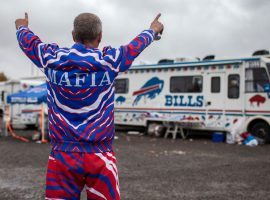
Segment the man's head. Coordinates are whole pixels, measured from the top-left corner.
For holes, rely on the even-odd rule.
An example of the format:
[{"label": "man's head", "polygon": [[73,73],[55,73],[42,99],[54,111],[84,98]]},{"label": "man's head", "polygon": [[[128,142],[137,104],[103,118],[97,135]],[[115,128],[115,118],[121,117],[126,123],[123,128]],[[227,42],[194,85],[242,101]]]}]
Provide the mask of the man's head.
[{"label": "man's head", "polygon": [[74,41],[77,42],[87,45],[91,44],[92,46],[96,48],[99,44],[101,40],[102,34],[102,25],[101,21],[98,16],[95,15],[90,13],[81,13],[83,14],[79,14],[74,20],[74,28],[72,32],[73,38]]}]

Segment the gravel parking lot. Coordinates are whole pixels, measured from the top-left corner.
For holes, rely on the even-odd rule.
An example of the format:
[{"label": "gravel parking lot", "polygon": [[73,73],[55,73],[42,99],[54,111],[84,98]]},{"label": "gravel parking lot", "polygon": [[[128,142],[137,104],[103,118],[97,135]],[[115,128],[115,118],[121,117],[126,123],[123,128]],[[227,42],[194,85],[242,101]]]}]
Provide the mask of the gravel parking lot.
[{"label": "gravel parking lot", "polygon": [[[173,140],[160,138],[153,138],[141,135],[129,135],[122,132],[117,134],[118,138],[115,141],[115,149],[118,160],[118,164],[120,175],[120,179],[121,195],[122,199],[158,200],[161,199],[172,200],[176,199],[199,200],[225,200],[232,199],[259,200],[270,199],[270,145],[264,145],[252,148],[240,145],[229,145],[222,143],[212,143],[210,138],[204,138],[198,137],[191,139],[184,140],[180,139]],[[48,155],[51,147],[47,144],[38,144],[33,142],[27,143],[22,142],[9,137],[0,137],[0,200],[27,199],[35,200],[44,199],[44,190],[45,174]],[[81,199],[86,199],[83,194]]]}]

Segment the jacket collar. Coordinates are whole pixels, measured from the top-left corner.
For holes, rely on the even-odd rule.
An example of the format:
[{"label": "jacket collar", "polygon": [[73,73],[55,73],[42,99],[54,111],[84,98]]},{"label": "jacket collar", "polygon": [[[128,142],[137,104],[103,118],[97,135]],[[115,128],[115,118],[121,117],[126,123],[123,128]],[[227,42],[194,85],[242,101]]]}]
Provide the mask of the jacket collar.
[{"label": "jacket collar", "polygon": [[99,51],[99,49],[95,48],[91,48],[87,47],[84,45],[80,43],[76,43],[71,47],[74,48],[79,51],[88,51],[86,50],[90,51],[89,50],[95,51]]}]

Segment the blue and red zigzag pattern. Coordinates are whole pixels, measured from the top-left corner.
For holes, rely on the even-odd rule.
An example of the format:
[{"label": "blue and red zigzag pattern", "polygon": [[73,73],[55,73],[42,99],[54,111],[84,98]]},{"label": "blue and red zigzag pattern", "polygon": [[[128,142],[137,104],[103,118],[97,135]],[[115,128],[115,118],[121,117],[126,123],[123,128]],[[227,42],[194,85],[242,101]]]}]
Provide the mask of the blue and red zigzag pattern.
[{"label": "blue and red zigzag pattern", "polygon": [[103,51],[93,48],[88,48],[81,44],[77,43],[70,48],[60,48],[55,44],[44,44],[28,27],[20,27],[16,34],[21,48],[24,52],[34,63],[38,67],[44,72],[47,78],[48,99],[49,131],[54,151],[55,150],[70,152],[106,152],[112,150],[112,142],[114,135],[114,80],[120,72],[128,70],[135,58],[153,41],[154,33],[152,30],[145,30],[128,44],[117,48],[105,47]]}]

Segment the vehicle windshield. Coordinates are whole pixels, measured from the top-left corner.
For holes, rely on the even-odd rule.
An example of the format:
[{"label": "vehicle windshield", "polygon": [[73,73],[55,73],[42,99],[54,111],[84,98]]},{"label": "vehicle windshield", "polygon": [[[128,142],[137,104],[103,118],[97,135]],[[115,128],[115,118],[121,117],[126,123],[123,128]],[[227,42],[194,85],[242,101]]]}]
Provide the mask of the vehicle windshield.
[{"label": "vehicle windshield", "polygon": [[269,82],[269,78],[268,76],[265,68],[249,68],[247,69],[246,70],[246,87],[245,85],[246,92],[264,92],[264,88],[267,83],[268,86]]}]

